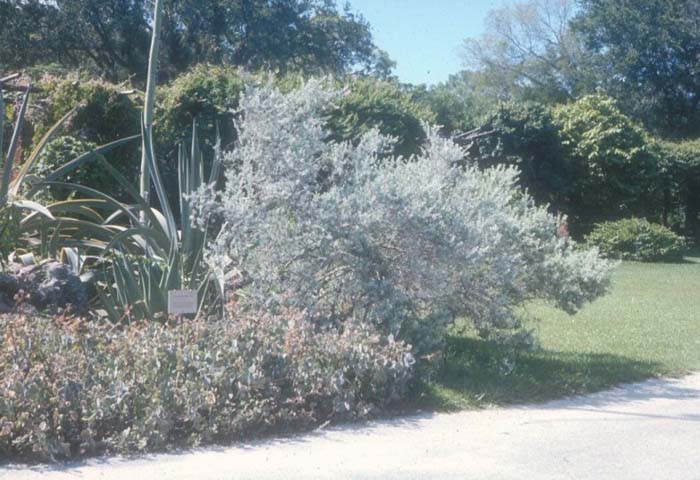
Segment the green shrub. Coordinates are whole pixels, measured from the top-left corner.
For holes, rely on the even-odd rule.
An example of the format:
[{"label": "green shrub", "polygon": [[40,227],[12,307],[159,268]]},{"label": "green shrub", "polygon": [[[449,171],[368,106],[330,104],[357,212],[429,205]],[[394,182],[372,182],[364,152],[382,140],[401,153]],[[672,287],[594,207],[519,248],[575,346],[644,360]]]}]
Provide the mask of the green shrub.
[{"label": "green shrub", "polygon": [[477,148],[472,154],[483,169],[500,164],[515,165],[520,169],[520,185],[532,195],[538,204],[550,204],[551,211],[568,211],[567,194],[571,181],[568,162],[562,145],[558,127],[555,122],[550,108],[541,104],[528,102],[518,103],[504,102],[495,107],[481,128],[486,131],[494,131],[493,135],[488,135],[477,141]]},{"label": "green shrub", "polygon": [[193,121],[197,120],[197,137],[205,159],[213,158],[217,134],[223,150],[231,150],[236,137],[233,119],[240,95],[246,85],[242,71],[234,67],[217,66],[205,64],[194,67],[188,72],[178,77],[167,86],[159,87],[155,113],[154,133],[155,151],[171,203],[178,204],[175,193],[178,189],[177,167],[178,149],[179,144],[190,145]]},{"label": "green shrub", "polygon": [[504,98],[499,86],[493,84],[484,72],[476,71],[463,71],[449,76],[445,82],[432,86],[421,95],[421,101],[430,107],[435,114],[437,124],[443,127],[444,131],[450,135],[466,132],[482,125],[497,106],[499,98]]},{"label": "green shrub", "polygon": [[[62,136],[51,141],[42,152],[32,172],[40,177],[43,177],[81,155],[98,147],[96,144],[70,136]],[[62,177],[62,181],[87,186],[102,192],[108,192],[113,194],[117,191],[114,186],[114,181],[108,173],[96,161],[92,161],[79,167]],[[71,197],[73,193],[58,187],[49,187],[49,197],[53,200],[63,200]],[[122,172],[131,177],[135,177],[135,171]]]},{"label": "green shrub", "polygon": [[[372,77],[358,76],[347,76],[328,83],[330,88],[343,89],[344,94],[335,100],[325,111],[325,127],[328,131],[330,140],[337,142],[348,141],[357,142],[362,135],[373,129],[377,129],[384,135],[393,137],[398,140],[393,153],[407,157],[418,153],[426,138],[422,122],[434,123],[435,115],[427,104],[416,98],[423,92],[411,91],[395,82],[380,80]],[[272,79],[273,86],[280,91],[287,94],[302,88],[312,77],[301,72],[292,72]]]},{"label": "green shrub", "polygon": [[346,325],[342,331],[334,329],[315,330],[297,314],[256,316],[239,312],[233,320],[191,321],[167,324],[152,322],[121,327],[95,322],[63,323],[59,320],[13,315],[0,316],[0,457],[70,458],[101,451],[124,452],[161,450],[172,446],[193,446],[258,434],[289,427],[304,428],[329,420],[367,416],[403,394],[411,375],[413,361],[407,345],[379,335],[369,327]]},{"label": "green shrub", "polygon": [[641,126],[622,113],[613,99],[600,95],[588,95],[573,103],[558,106],[554,110],[554,120],[560,131],[563,146],[567,151],[569,169],[571,181],[567,189],[569,204],[568,214],[575,234],[588,231],[597,222],[635,216],[647,216],[653,208],[654,186],[659,173],[650,140]]},{"label": "green shrub", "polygon": [[234,111],[237,109],[239,96],[246,86],[242,72],[236,68],[203,64],[195,67],[187,73],[180,76],[169,85],[159,89],[159,97],[156,108],[155,139],[158,143],[156,152],[169,158],[174,158],[179,142],[189,142],[193,120],[197,118],[198,128],[198,135],[203,148],[211,147],[215,144],[217,123],[219,125],[222,144],[226,150],[235,139],[235,132],[233,122]]},{"label": "green shrub", "polygon": [[123,93],[124,87],[99,80],[85,80],[74,78],[62,78],[48,77],[39,84],[44,96],[47,107],[43,115],[35,119],[35,141],[39,139],[62,117],[72,109],[77,107],[76,113],[64,132],[81,139],[101,145],[121,138],[140,133],[140,107],[130,96]]},{"label": "green shrub", "polygon": [[376,128],[384,135],[397,138],[395,154],[409,156],[418,153],[426,138],[422,122],[433,123],[436,117],[429,109],[416,101],[396,83],[381,81],[367,77],[349,77],[345,82],[345,94],[339,98],[332,109],[330,109],[327,127],[334,141],[358,140],[362,135],[371,129]]},{"label": "green shrub", "polygon": [[657,183],[657,196],[659,215],[665,225],[671,224],[679,230],[683,230],[685,235],[696,240],[700,240],[700,140],[681,142],[655,141],[654,146],[660,173]]},{"label": "green shrub", "polygon": [[588,244],[599,248],[601,254],[609,258],[614,258],[623,260],[646,261],[677,261],[682,260],[685,247],[684,239],[669,229],[661,225],[651,223],[643,219],[632,218],[611,222],[598,223],[586,239]]},{"label": "green shrub", "polygon": [[[55,140],[51,152],[47,152],[44,160],[45,166],[58,166],[61,161],[65,162],[74,159],[67,154],[99,145],[103,145],[141,132],[140,107],[132,97],[123,93],[124,87],[99,80],[85,80],[70,77],[64,78],[47,77],[40,84],[46,107],[41,115],[34,114],[31,119],[34,126],[34,144],[38,142],[52,126],[75,107],[77,111],[62,128],[61,133],[72,139],[68,140]],[[140,164],[140,141],[131,143],[105,155],[107,160],[130,179],[134,180]],[[119,197],[120,191],[113,181],[89,186],[99,187],[104,193]],[[75,174],[73,180],[83,179],[98,180],[95,176],[90,177],[91,167],[87,166]]]}]

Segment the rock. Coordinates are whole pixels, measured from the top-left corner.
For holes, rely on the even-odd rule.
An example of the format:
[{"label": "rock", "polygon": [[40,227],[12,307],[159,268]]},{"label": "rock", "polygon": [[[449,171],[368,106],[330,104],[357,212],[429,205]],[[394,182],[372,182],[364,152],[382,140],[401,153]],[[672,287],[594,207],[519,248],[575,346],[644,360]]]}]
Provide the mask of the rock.
[{"label": "rock", "polygon": [[13,275],[6,273],[0,273],[0,313],[8,313],[14,309],[14,297],[20,288],[19,283]]},{"label": "rock", "polygon": [[28,295],[27,302],[41,310],[48,310],[54,312],[59,309],[71,308],[75,313],[83,313],[88,307],[88,294],[87,287],[81,280],[79,276],[73,273],[67,265],[53,261],[49,261],[35,265],[24,266],[17,264],[12,264],[6,273],[0,274],[0,311],[8,306],[14,307],[15,303],[14,297],[21,290]]},{"label": "rock", "polygon": [[10,293],[11,291],[12,298],[19,289],[19,283],[16,277],[11,274],[7,273],[0,273],[0,294],[7,292]]},{"label": "rock", "polygon": [[12,312],[14,307],[12,303],[11,302],[7,302],[3,299],[0,299],[0,314],[8,313]]}]

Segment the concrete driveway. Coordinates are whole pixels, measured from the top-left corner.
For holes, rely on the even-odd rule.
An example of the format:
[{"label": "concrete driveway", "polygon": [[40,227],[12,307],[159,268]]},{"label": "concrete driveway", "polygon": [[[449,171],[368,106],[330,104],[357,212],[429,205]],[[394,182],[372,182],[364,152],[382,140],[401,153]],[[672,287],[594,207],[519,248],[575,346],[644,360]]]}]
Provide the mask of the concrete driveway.
[{"label": "concrete driveway", "polygon": [[451,414],[434,414],[332,428],[293,438],[220,448],[205,449],[177,454],[155,455],[137,459],[94,459],[80,464],[33,467],[0,465],[0,480],[155,479],[241,480],[246,479],[593,479],[700,479],[700,373],[680,379],[654,380],[584,397],[553,402],[547,404]]}]

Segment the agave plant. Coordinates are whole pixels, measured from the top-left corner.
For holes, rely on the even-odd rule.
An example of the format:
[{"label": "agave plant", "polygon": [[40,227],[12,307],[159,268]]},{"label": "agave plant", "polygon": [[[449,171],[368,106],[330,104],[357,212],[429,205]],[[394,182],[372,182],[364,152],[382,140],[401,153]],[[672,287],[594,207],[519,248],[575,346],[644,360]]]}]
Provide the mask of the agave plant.
[{"label": "agave plant", "polygon": [[[45,146],[71,115],[72,110],[49,131],[17,173],[13,177],[13,163],[29,97],[29,89],[25,94],[3,172],[0,208],[11,199],[15,208],[29,209],[20,221],[20,234],[29,247],[38,250],[44,256],[60,256],[79,273],[86,267],[101,269],[102,275],[98,291],[102,306],[113,320],[158,319],[166,311],[168,291],[181,288],[196,289],[199,293],[201,311],[218,292],[212,286],[210,274],[203,266],[202,257],[208,232],[192,228],[189,196],[206,184],[213,187],[219,178],[221,167],[220,141],[216,145],[214,158],[206,183],[203,157],[197,140],[197,124],[193,121],[192,142],[189,155],[181,145],[178,157],[180,217],[177,222],[160,173],[153,146],[152,127],[162,0],[156,0],[153,35],[142,124],[142,134],[118,140],[90,151],[72,160],[39,180],[29,174]],[[66,174],[90,161],[97,161],[124,190],[129,198],[128,204],[88,186],[60,181]],[[103,154],[138,138],[142,139],[142,167],[138,189],[103,158]],[[60,187],[80,193],[82,197],[58,202],[44,206],[32,200],[41,189],[53,186]],[[155,190],[160,208],[153,207],[150,200],[151,184]]]},{"label": "agave plant", "polygon": [[[2,170],[0,176],[0,236],[3,240],[0,262],[4,261],[10,250],[23,245],[34,246],[39,245],[43,251],[51,250],[45,230],[57,221],[56,214],[68,212],[91,214],[98,202],[94,199],[82,199],[43,205],[34,198],[40,190],[39,180],[30,173],[47,145],[61,129],[76,110],[71,110],[52,127],[38,143],[19,168],[15,165],[26,117],[32,86],[29,85],[23,95],[21,105],[17,112],[11,140],[7,150],[7,154],[1,164]],[[80,156],[52,173],[51,180],[59,178],[85,163],[140,137],[132,136],[99,147]],[[0,152],[4,152],[4,115],[0,115]],[[0,80],[0,112],[4,112],[4,100],[2,92],[3,82],[16,76],[9,76]]]},{"label": "agave plant", "polygon": [[[206,301],[218,295],[202,260],[208,232],[191,227],[189,196],[204,185],[215,186],[221,170],[220,142],[216,145],[214,158],[209,173],[205,177],[204,160],[199,146],[194,123],[190,153],[181,146],[178,157],[179,189],[179,223],[175,219],[175,208],[169,204],[164,185],[154,158],[149,153],[150,171],[161,208],[150,205],[133,184],[99,154],[128,139],[122,140],[85,154],[67,163],[33,184],[26,192],[31,197],[43,188],[59,187],[78,192],[82,197],[53,203],[41,208],[47,213],[31,212],[23,217],[21,222],[26,244],[44,257],[61,257],[79,274],[86,268],[99,269],[102,273],[98,292],[102,306],[113,320],[158,319],[166,311],[168,291],[184,288],[198,290],[202,310]],[[87,186],[60,181],[60,177],[88,161],[96,161],[126,193],[129,201],[125,202]]]},{"label": "agave plant", "polygon": [[[154,319],[166,310],[168,291],[183,288],[196,289],[199,294],[201,312],[210,289],[210,275],[202,269],[202,258],[207,234],[191,227],[189,196],[203,185],[204,172],[202,155],[198,145],[196,119],[193,126],[191,154],[187,157],[183,147],[179,147],[178,166],[181,231],[177,227],[174,211],[169,202],[156,160],[153,143],[152,128],[155,97],[157,84],[156,79],[163,0],[156,0],[154,7],[154,20],[148,70],[148,76],[142,123],[142,155],[141,174],[138,194],[112,169],[112,173],[130,194],[138,208],[138,215],[128,209],[120,208],[117,215],[125,214],[129,217],[131,226],[115,236],[105,250],[105,256],[110,256],[109,269],[114,283],[105,286],[101,296],[103,304],[112,318],[145,318]],[[218,141],[208,183],[213,186],[219,177],[221,160],[220,145]],[[150,207],[150,189],[152,183],[162,210]],[[141,253],[129,253],[136,245]]]},{"label": "agave plant", "polygon": [[[10,247],[23,246],[38,253],[40,258],[57,257],[71,265],[77,274],[87,269],[101,268],[100,297],[102,305],[113,320],[156,319],[166,311],[168,290],[184,288],[199,290],[201,307],[217,293],[201,260],[208,233],[191,226],[189,196],[204,185],[215,185],[221,170],[220,142],[216,143],[214,159],[206,181],[203,156],[198,142],[196,121],[193,125],[191,149],[180,147],[178,156],[179,200],[179,222],[174,218],[176,209],[171,206],[151,147],[146,154],[150,176],[161,207],[153,207],[137,188],[104,158],[104,154],[141,137],[137,135],[112,142],[85,153],[61,166],[42,178],[33,177],[31,170],[44,148],[73,112],[70,112],[51,129],[17,171],[13,171],[17,143],[24,121],[29,92],[24,95],[2,177],[2,209],[8,213],[0,226],[0,235],[14,226],[10,221],[16,220],[16,243]],[[125,191],[129,200],[124,202],[88,186],[61,181],[64,176],[87,162],[97,162]],[[80,197],[43,205],[34,199],[41,190],[52,186],[64,188],[79,193]],[[144,126],[143,133],[147,145],[152,145],[150,129]]]},{"label": "agave plant", "polygon": [[[134,206],[115,205],[118,209],[109,221],[114,222],[121,217],[127,217],[130,226],[119,233],[103,250],[102,259],[112,284],[105,284],[101,294],[102,304],[113,319],[157,319],[166,311],[168,291],[186,288],[198,291],[200,301],[199,310],[204,310],[206,301],[219,295],[209,271],[204,267],[203,254],[207,239],[207,232],[192,227],[189,196],[204,185],[215,187],[221,171],[221,155],[218,141],[207,182],[205,181],[204,162],[198,143],[195,124],[193,128],[191,152],[188,156],[183,146],[179,148],[178,163],[180,208],[179,229],[175,220],[174,209],[170,204],[156,163],[152,155],[148,155],[152,181],[161,206],[160,210],[149,206],[147,201],[112,167],[106,166],[134,201]],[[149,136],[146,128],[143,135]]]},{"label": "agave plant", "polygon": [[[16,158],[25,121],[25,117],[29,101],[30,92],[32,88],[29,84],[22,99],[20,110],[18,111],[12,137],[7,151],[7,155],[2,163],[2,175],[0,181],[0,209],[15,208],[29,209],[51,218],[51,214],[38,203],[27,200],[14,199],[26,175],[27,165],[38,157],[40,151],[48,141],[47,137],[50,133],[42,141],[17,176],[13,176],[14,163]],[[4,104],[3,85],[0,83],[0,126],[0,152],[4,152]]]},{"label": "agave plant", "polygon": [[[139,190],[101,155],[141,136],[130,137],[113,142],[79,156],[40,179],[31,177],[24,189],[26,198],[32,198],[43,188],[59,187],[79,193],[81,197],[57,202],[44,206],[37,204],[36,209],[23,217],[21,223],[24,240],[29,247],[39,251],[42,257],[61,257],[81,274],[85,267],[98,268],[102,271],[99,293],[102,306],[113,320],[157,319],[166,311],[168,291],[185,288],[198,290],[200,299],[200,310],[204,308],[205,302],[218,294],[202,261],[207,232],[192,227],[189,196],[204,185],[215,186],[221,171],[221,147],[217,140],[213,161],[206,181],[203,155],[199,146],[196,120],[192,129],[192,140],[189,152],[181,145],[178,156],[179,200],[179,223],[175,217],[175,209],[171,205],[151,146],[146,155],[151,179],[161,208],[153,207]],[[66,174],[90,161],[97,162],[126,193],[129,202],[124,202],[88,186],[60,181]],[[143,134],[146,145],[152,145],[151,130],[144,125]],[[25,171],[21,178],[29,178]]]}]

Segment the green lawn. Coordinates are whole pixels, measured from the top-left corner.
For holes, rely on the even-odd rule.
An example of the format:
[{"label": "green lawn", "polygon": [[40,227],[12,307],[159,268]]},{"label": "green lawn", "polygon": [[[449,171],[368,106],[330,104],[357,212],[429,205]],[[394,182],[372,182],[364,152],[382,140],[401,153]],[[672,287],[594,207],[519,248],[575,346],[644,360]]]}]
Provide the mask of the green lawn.
[{"label": "green lawn", "polygon": [[564,396],[601,390],[623,382],[629,382],[660,375],[677,375],[700,369],[700,256],[692,256],[684,264],[658,264],[624,263],[615,271],[612,292],[573,316],[539,304],[530,305],[526,310],[528,325],[535,330],[542,347],[537,352],[518,355],[514,368],[509,366],[504,356],[467,333],[454,333],[449,339],[449,347],[442,370],[423,389],[421,403],[442,409],[469,408],[512,403],[537,402]]}]

